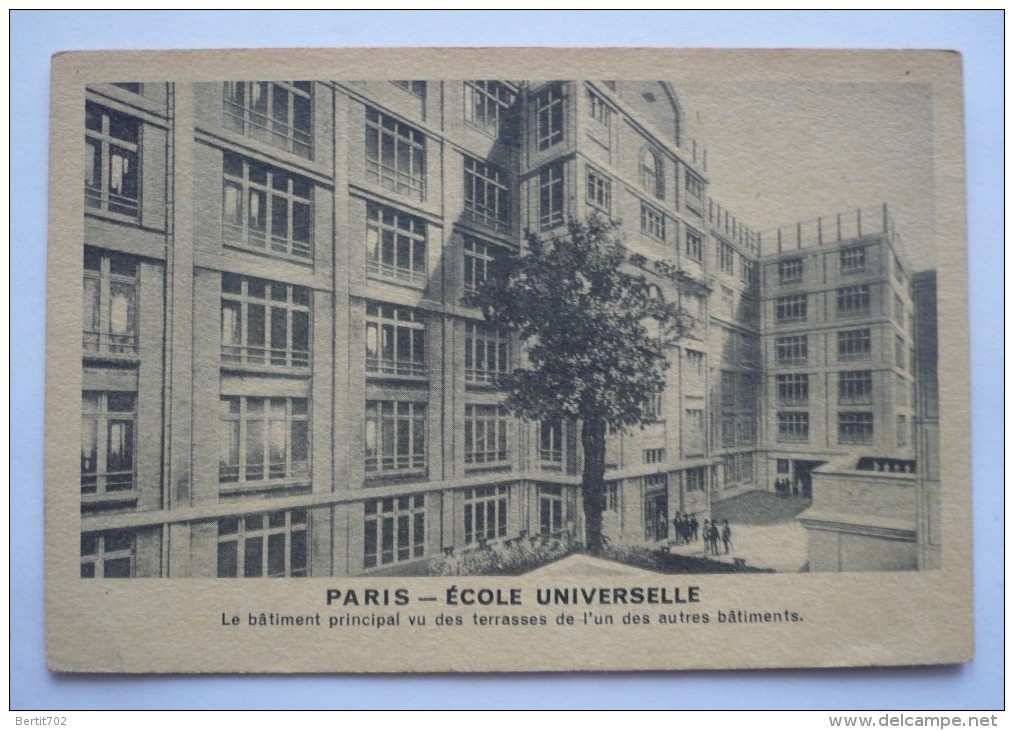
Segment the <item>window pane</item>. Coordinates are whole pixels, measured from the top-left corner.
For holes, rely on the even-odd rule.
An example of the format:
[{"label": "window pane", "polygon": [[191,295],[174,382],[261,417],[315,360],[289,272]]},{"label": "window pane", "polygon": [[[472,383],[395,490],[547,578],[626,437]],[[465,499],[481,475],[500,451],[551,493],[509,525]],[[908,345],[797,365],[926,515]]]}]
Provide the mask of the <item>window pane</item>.
[{"label": "window pane", "polygon": [[218,543],[218,577],[237,577],[238,563],[237,543],[233,540]]},{"label": "window pane", "polygon": [[253,538],[248,537],[244,543],[244,577],[259,577],[263,575],[263,538],[259,537]]}]

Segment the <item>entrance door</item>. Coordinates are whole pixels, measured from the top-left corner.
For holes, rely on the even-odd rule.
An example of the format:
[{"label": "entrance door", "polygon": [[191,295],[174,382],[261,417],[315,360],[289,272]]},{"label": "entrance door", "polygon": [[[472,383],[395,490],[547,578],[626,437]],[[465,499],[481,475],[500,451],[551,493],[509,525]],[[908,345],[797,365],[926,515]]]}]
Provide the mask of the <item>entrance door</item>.
[{"label": "entrance door", "polygon": [[800,492],[803,497],[812,497],[812,470],[827,462],[821,461],[793,460],[793,476],[794,484],[797,480],[800,485]]},{"label": "entrance door", "polygon": [[649,543],[667,539],[668,535],[668,516],[667,512],[668,494],[666,474],[645,476],[644,514],[645,538]]}]

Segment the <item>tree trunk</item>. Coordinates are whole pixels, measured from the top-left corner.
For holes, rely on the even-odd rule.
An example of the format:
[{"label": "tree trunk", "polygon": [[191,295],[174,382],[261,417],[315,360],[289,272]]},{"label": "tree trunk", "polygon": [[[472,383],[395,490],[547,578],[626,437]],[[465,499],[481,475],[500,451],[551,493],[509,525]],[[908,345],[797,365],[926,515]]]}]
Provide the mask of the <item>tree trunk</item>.
[{"label": "tree trunk", "polygon": [[604,476],[605,472],[605,446],[606,424],[601,418],[586,418],[582,420],[581,437],[584,459],[582,482],[583,507],[585,519],[585,537],[586,547],[591,554],[599,554],[603,551],[602,516],[605,506]]}]

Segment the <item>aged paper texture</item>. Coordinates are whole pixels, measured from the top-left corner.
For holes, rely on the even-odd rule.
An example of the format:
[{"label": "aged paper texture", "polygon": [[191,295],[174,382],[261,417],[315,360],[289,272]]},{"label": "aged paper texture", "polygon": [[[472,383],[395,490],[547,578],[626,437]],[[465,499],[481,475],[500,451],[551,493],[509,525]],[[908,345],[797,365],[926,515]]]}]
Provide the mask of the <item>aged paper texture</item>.
[{"label": "aged paper texture", "polygon": [[965,219],[960,56],[948,52],[464,49],[70,53],[54,56],[52,84],[46,463],[47,658],[51,670],[74,672],[379,672],[619,670],[902,665],[961,662],[972,658],[971,523]]}]

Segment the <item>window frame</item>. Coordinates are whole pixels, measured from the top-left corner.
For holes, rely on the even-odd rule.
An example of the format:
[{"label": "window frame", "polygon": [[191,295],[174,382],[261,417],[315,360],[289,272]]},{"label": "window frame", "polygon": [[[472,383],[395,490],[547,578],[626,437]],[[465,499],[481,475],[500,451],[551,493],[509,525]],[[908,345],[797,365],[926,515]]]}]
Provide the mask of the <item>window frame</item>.
[{"label": "window frame", "polygon": [[471,223],[502,233],[508,233],[510,229],[511,209],[509,180],[506,170],[499,166],[464,154],[464,212]]},{"label": "window frame", "polygon": [[805,406],[809,404],[809,374],[799,373],[776,374],[776,401],[779,406]]},{"label": "window frame", "polygon": [[366,243],[367,275],[374,278],[424,288],[428,279],[428,225],[423,219],[380,204],[369,203],[367,207],[366,228]]},{"label": "window frame", "polygon": [[665,200],[665,170],[664,157],[655,149],[646,145],[641,148],[639,155],[639,161],[638,168],[640,189],[657,199]]},{"label": "window frame", "polygon": [[561,83],[554,83],[547,86],[536,93],[534,101],[536,124],[536,144],[539,151],[547,150],[564,140],[565,114],[565,97]]},{"label": "window frame", "polygon": [[838,372],[838,405],[873,405],[873,370],[844,370]]},{"label": "window frame", "polygon": [[422,310],[368,299],[366,303],[365,346],[365,368],[367,376],[424,379],[428,377],[426,317]]},{"label": "window frame", "polygon": [[[421,401],[378,399],[368,399],[366,403],[364,444],[365,450],[365,471],[367,479],[391,476],[422,476],[427,473],[428,463],[428,403]],[[404,450],[399,441],[404,435]]]},{"label": "window frame", "polygon": [[607,215],[611,215],[611,205],[612,201],[611,188],[612,179],[589,165],[586,171],[586,200],[589,205],[603,212]]},{"label": "window frame", "polygon": [[799,283],[803,281],[805,270],[805,263],[803,257],[796,257],[781,260],[777,262],[778,278],[780,285]]},{"label": "window frame", "polygon": [[776,441],[780,443],[809,443],[809,411],[777,411],[776,416],[777,432]]},{"label": "window frame", "polygon": [[837,332],[837,362],[864,362],[872,360],[872,332],[870,328],[859,328],[857,329],[841,330]]},{"label": "window frame", "polygon": [[[85,164],[90,174],[84,178],[84,204],[86,213],[96,211],[137,221],[141,213],[142,190],[143,136],[144,125],[141,120],[117,110],[86,100],[85,141]],[[114,160],[119,160],[119,172],[115,168]],[[98,129],[91,123],[97,116]],[[116,131],[122,131],[126,136],[117,136]]]},{"label": "window frame", "polygon": [[[86,246],[84,255],[83,274],[83,301],[82,350],[86,358],[91,352],[132,358],[137,356],[139,339],[138,325],[139,315],[139,284],[140,262],[133,256]],[[117,302],[121,295],[127,295],[123,311]],[[122,327],[117,325],[122,317]],[[131,269],[132,273],[123,273]]]},{"label": "window frame", "polygon": [[775,310],[775,321],[776,325],[788,324],[806,322],[808,317],[808,306],[807,295],[805,294],[794,294],[778,297],[774,300]]},{"label": "window frame", "polygon": [[[260,396],[220,395],[220,436],[218,485],[222,489],[262,488],[267,486],[309,483],[312,460],[312,437],[309,399],[284,396]],[[282,460],[278,460],[279,435],[284,438]],[[259,463],[253,457],[259,449]],[[306,456],[301,459],[297,458],[300,452]]]},{"label": "window frame", "polygon": [[540,230],[549,230],[564,224],[566,217],[565,176],[563,162],[555,162],[544,166],[539,171],[539,218]]},{"label": "window frame", "polygon": [[[511,460],[509,428],[510,424],[509,413],[505,407],[497,404],[465,403],[463,452],[466,468],[485,468],[509,465]],[[495,442],[490,449],[491,435]]]},{"label": "window frame", "polygon": [[808,363],[808,335],[790,335],[775,338],[775,360],[778,365],[804,365]]},{"label": "window frame", "polygon": [[871,295],[869,283],[839,287],[836,291],[836,317],[841,318],[849,318],[869,315],[871,311]]},{"label": "window frame", "polygon": [[[516,98],[516,94],[500,81],[478,80],[467,80],[463,82],[464,94],[464,120],[471,126],[495,138],[499,138],[504,129],[507,115]],[[482,122],[478,120],[475,112],[482,102]]]},{"label": "window frame", "polygon": [[506,537],[510,498],[510,490],[506,484],[470,487],[463,490],[463,530],[465,545],[476,543],[483,544],[490,541]]},{"label": "window frame", "polygon": [[845,275],[859,273],[865,271],[866,265],[866,246],[854,246],[841,249],[839,256],[839,270],[840,274]]},{"label": "window frame", "polygon": [[471,320],[465,322],[465,384],[486,385],[498,385],[503,377],[511,372],[510,349],[510,340],[508,334],[502,330],[494,328],[483,322]]},{"label": "window frame", "polygon": [[873,443],[874,437],[874,413],[869,411],[838,411],[838,443],[844,445],[868,445]]},{"label": "window frame", "polygon": [[645,234],[653,239],[664,243],[666,239],[665,213],[661,210],[643,201],[642,200],[640,217],[641,223],[641,232]]},{"label": "window frame", "polygon": [[366,570],[386,565],[409,561],[426,555],[426,501],[424,493],[367,500],[364,504],[363,565]]},{"label": "window frame", "polygon": [[416,200],[425,201],[427,193],[427,142],[425,133],[371,106],[367,106],[365,132],[365,180],[385,189]]},{"label": "window frame", "polygon": [[[312,294],[309,288],[296,285],[223,272],[221,294],[221,362],[223,367],[236,366],[292,369],[301,371],[310,369],[312,357]],[[256,311],[258,307],[262,310],[260,328],[263,342],[251,344],[250,337],[255,333]],[[283,342],[276,344],[275,339],[279,332],[279,314],[284,325]],[[305,343],[297,343],[297,333],[305,329]],[[264,294],[260,296],[250,292],[262,287]],[[236,338],[238,324],[238,341],[227,341],[227,337]],[[239,292],[233,290],[235,283],[239,285]],[[284,299],[279,299],[280,289],[284,294]],[[303,344],[305,348],[297,348],[296,344]]]},{"label": "window frame", "polygon": [[[314,152],[314,98],[312,81],[224,81],[223,86],[223,123],[226,128],[250,138],[255,139],[303,158],[312,160]],[[267,101],[263,109],[257,109],[254,90],[259,89],[258,94],[266,95]],[[301,108],[305,111],[306,123],[296,127]],[[278,102],[284,93],[286,101],[283,105]],[[284,113],[285,119],[280,119],[279,112]],[[236,89],[242,89],[241,95],[237,95]]]},{"label": "window frame", "polygon": [[[306,507],[296,509],[246,514],[219,518],[217,525],[217,577],[222,578],[293,578],[310,576],[310,538],[309,511]],[[281,538],[281,570],[277,568],[277,551],[273,560],[273,547],[276,552]],[[235,548],[231,557],[234,570],[228,570],[230,544]],[[260,564],[254,567],[254,558]],[[256,526],[256,521],[260,521],[260,527]]]},{"label": "window frame", "polygon": [[[92,533],[82,533],[80,543],[80,578],[85,579],[108,579],[131,578],[135,576],[136,554],[136,535],[127,529]],[[121,565],[126,561],[126,574],[121,570],[119,574],[107,575],[112,563]],[[110,547],[107,543],[112,539],[122,539],[126,545],[121,547],[115,543]],[[89,545],[94,543],[94,549]]]},{"label": "window frame", "polygon": [[[87,502],[136,498],[137,480],[137,393],[128,391],[83,390],[81,412],[82,433],[81,474],[81,499]],[[89,442],[90,454],[85,454],[86,438]]]},{"label": "window frame", "polygon": [[539,422],[539,461],[546,465],[562,465],[564,461],[565,444],[562,420],[558,418],[544,419]]}]

